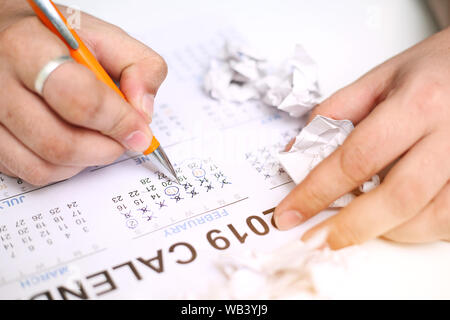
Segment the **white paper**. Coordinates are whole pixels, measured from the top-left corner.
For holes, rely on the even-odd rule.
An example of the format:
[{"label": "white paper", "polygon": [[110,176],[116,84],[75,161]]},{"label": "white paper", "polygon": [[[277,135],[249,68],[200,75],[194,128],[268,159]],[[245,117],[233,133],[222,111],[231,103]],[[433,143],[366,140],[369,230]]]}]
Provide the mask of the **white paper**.
[{"label": "white paper", "polygon": [[316,64],[301,45],[296,45],[293,56],[285,61],[281,66],[276,66],[255,49],[233,43],[227,42],[218,58],[212,60],[204,80],[204,89],[213,99],[243,103],[250,100],[260,100],[268,105],[276,107],[294,117],[300,117],[309,112],[319,102],[320,94]]},{"label": "white paper", "polygon": [[[352,122],[348,120],[335,120],[319,115],[314,118],[299,134],[295,139],[295,142],[292,147],[288,152],[280,152],[279,159],[282,165],[287,172],[297,184],[304,180],[311,170],[337,149],[345,140],[354,128]],[[355,197],[351,192],[338,199],[329,206],[332,207],[344,207],[350,203]],[[380,180],[377,174],[371,180],[363,184],[360,188],[361,193],[368,192],[380,184]]]}]

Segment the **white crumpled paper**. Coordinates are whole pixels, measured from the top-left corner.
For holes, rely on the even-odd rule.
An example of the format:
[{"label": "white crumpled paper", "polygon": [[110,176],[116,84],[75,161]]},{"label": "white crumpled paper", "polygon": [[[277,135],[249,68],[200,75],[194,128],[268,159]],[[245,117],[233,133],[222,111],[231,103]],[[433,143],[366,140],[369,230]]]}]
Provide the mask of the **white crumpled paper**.
[{"label": "white crumpled paper", "polygon": [[300,117],[307,113],[318,103],[320,96],[318,81],[317,66],[301,45],[297,45],[293,56],[280,66],[276,67],[254,49],[240,45],[227,42],[222,53],[221,57],[212,61],[204,80],[204,89],[214,99],[241,103],[253,99],[260,99],[265,103],[287,112],[294,117]]},{"label": "white crumpled paper", "polygon": [[213,99],[237,102],[241,103],[252,99],[256,99],[260,98],[259,92],[252,83],[262,76],[262,63],[265,59],[260,57],[249,49],[243,46],[238,46],[231,43],[226,43],[223,51],[220,57],[211,61],[209,69],[204,80],[204,89]]},{"label": "white crumpled paper", "polygon": [[288,112],[292,117],[300,117],[306,114],[319,102],[320,94],[318,80],[317,65],[306,52],[301,45],[296,45],[294,56],[290,59],[279,69],[275,72],[264,77],[257,82],[257,86],[262,96],[263,102],[269,105],[274,106],[281,110]]},{"label": "white crumpled paper", "polygon": [[289,243],[271,252],[261,253],[250,250],[234,255],[224,255],[215,263],[222,276],[223,285],[217,290],[217,284],[213,284],[209,290],[200,296],[191,296],[183,298],[224,299],[323,299],[330,298],[324,288],[330,282],[335,282],[335,278],[344,279],[349,278],[352,270],[350,267],[356,258],[364,258],[364,252],[356,246],[335,252],[324,246],[327,235],[326,230],[306,242],[298,240]]},{"label": "white crumpled paper", "polygon": [[[319,115],[314,118],[299,134],[296,138],[295,142],[290,150],[286,152],[280,152],[278,156],[281,164],[297,185],[304,180],[311,170],[340,146],[351,132],[355,128],[350,120],[335,120]],[[344,207],[350,203],[356,196],[352,193],[348,193],[335,201],[330,207]],[[380,178],[376,174],[371,180],[360,186],[359,190],[364,193],[368,192],[380,184]]]}]

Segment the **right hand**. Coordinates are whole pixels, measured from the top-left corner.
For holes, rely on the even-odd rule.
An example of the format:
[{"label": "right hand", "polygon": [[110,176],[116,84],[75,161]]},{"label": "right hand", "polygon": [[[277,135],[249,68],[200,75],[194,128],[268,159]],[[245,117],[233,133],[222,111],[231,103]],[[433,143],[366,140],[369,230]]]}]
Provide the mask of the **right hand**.
[{"label": "right hand", "polygon": [[[89,166],[110,164],[127,149],[143,153],[150,144],[152,136],[149,126],[153,112],[153,100],[167,73],[167,67],[163,59],[151,49],[129,36],[119,28],[85,14],[81,18],[81,29],[76,31],[112,77],[120,81],[121,89],[129,102],[125,101],[109,87],[97,79],[91,71],[76,62],[64,63],[49,76],[41,97],[34,92],[34,82],[39,71],[51,60],[70,53],[65,44],[42,24],[25,2],[0,0],[0,101],[0,172],[19,178],[34,185],[45,185],[71,177]],[[60,7],[63,14],[66,8]]]}]

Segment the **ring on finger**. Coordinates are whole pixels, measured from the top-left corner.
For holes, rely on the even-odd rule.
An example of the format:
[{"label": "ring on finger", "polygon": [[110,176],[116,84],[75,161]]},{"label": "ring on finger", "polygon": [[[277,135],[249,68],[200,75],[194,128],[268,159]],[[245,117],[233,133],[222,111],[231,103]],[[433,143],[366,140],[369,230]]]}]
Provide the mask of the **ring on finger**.
[{"label": "ring on finger", "polygon": [[60,66],[65,63],[68,62],[75,61],[69,56],[65,56],[67,55],[53,59],[44,66],[38,74],[35,81],[35,91],[42,97],[43,93],[44,86],[47,80],[52,73],[53,72]]}]

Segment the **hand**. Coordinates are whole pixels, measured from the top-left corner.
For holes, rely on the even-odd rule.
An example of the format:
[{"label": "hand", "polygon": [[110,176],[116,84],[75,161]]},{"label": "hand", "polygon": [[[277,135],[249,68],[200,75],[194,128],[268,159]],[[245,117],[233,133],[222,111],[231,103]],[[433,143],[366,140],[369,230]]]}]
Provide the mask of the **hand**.
[{"label": "hand", "polygon": [[382,184],[372,191],[358,197],[349,205],[330,218],[308,231],[302,238],[306,241],[318,231],[328,231],[327,243],[333,250],[356,244],[381,236],[395,241],[416,243],[450,239],[450,27],[377,67],[352,84],[340,90],[316,108],[310,119],[320,114],[335,119],[348,119],[358,125],[341,147],[321,163],[279,204],[274,213],[277,226],[281,229],[288,229],[301,223],[327,208],[334,200],[351,191],[378,172],[393,164]]},{"label": "hand", "polygon": [[[127,149],[142,152],[151,144],[152,134],[148,125],[152,119],[154,98],[167,73],[167,67],[163,59],[151,49],[129,36],[119,28],[85,14],[81,15],[81,29],[76,31],[114,80],[119,80],[121,88],[130,103],[125,101],[110,88],[96,78],[92,72],[78,63],[70,62],[63,64],[52,73],[45,84],[42,98],[34,92],[34,82],[39,71],[51,60],[70,53],[65,44],[42,24],[25,2],[0,0],[0,89],[0,172],[21,178],[34,185],[45,185],[71,177],[87,167],[111,163]],[[63,14],[67,9],[60,7]]]}]

